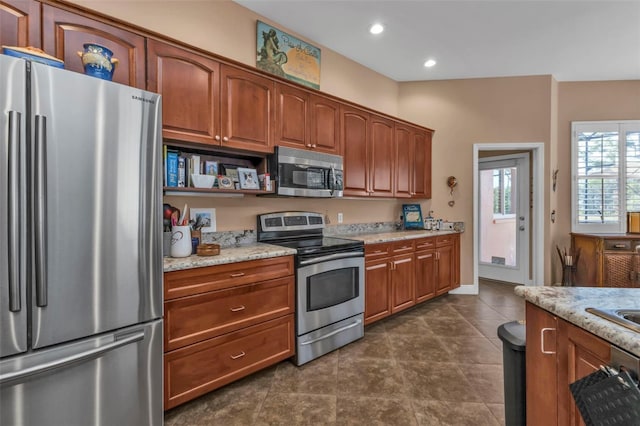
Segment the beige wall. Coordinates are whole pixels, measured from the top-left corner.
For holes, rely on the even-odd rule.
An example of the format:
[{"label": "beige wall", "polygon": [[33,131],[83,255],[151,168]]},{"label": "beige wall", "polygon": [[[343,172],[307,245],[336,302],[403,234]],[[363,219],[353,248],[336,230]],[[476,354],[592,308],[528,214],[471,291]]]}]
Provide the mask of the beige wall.
[{"label": "beige wall", "polygon": [[[640,80],[628,81],[582,82],[558,82],[557,146],[557,169],[559,170],[557,182],[557,194],[554,205],[557,212],[556,224],[552,228],[551,239],[560,246],[570,248],[571,212],[571,121],[635,120],[640,120]],[[554,258],[555,281],[559,281],[561,277],[561,267],[556,255]]]},{"label": "beige wall", "polygon": [[[469,79],[400,83],[399,110],[401,116],[410,121],[435,129],[433,148],[432,180],[433,184],[431,205],[436,215],[465,221],[465,231],[461,239],[461,283],[473,283],[473,145],[477,143],[531,143],[540,142],[545,144],[545,188],[548,187],[548,157],[551,150],[550,142],[551,88],[554,80],[551,76]],[[459,182],[454,195],[456,203],[451,209],[447,204],[450,198],[445,179],[450,175],[456,176]],[[550,266],[546,258],[544,282],[549,282]],[[548,235],[548,223],[545,223],[544,235]],[[548,202],[544,213],[548,218]],[[542,246],[549,244],[545,238]],[[549,191],[545,190],[545,200]]]},{"label": "beige wall", "polygon": [[[549,76],[475,79],[398,83],[358,64],[308,39],[322,49],[321,91],[436,129],[433,147],[433,199],[421,202],[424,215],[432,208],[436,217],[465,221],[467,231],[462,236],[461,283],[472,283],[472,181],[472,149],[474,143],[519,142],[543,142],[545,146],[545,239],[543,244],[547,253],[555,253],[555,244],[568,246],[570,204],[570,120],[640,119],[640,81],[616,82],[575,82],[559,83]],[[246,64],[255,66],[256,33],[255,20],[260,19],[287,31],[285,27],[272,22],[228,0],[202,1],[169,1],[73,0],[78,4]],[[323,212],[336,224],[338,211],[343,213],[345,223],[389,221],[399,219],[402,201],[277,199],[248,196],[240,199],[167,197],[166,201],[181,207],[186,201],[193,207],[216,207],[219,230],[255,229],[255,214],[271,211],[295,209]],[[546,256],[544,283],[556,282],[560,270],[556,271],[555,256]],[[455,207],[448,207],[449,194],[445,178],[455,174],[459,183],[454,193]],[[559,168],[557,193],[551,191],[551,172]],[[556,209],[557,223],[550,224],[550,212]]]},{"label": "beige wall", "polygon": [[[72,2],[153,31],[251,66],[256,65],[256,20],[260,19],[294,35],[295,33],[229,0],[197,1],[187,0],[177,1],[74,0]],[[310,40],[305,40],[321,48],[321,81],[320,86],[322,91],[394,116],[397,115],[398,86],[396,82],[332,51]]]}]

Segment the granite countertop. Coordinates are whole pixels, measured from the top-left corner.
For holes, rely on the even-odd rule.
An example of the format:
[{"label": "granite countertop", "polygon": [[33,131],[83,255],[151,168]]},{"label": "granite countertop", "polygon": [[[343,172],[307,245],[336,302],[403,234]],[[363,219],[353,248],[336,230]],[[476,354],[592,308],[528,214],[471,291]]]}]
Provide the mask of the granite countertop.
[{"label": "granite countertop", "polygon": [[528,301],[570,322],[637,356],[640,356],[640,333],[624,327],[585,311],[588,306],[600,309],[640,309],[640,289],[622,288],[572,287],[556,287],[544,286],[532,287],[518,286],[514,289],[516,295],[523,297]]},{"label": "granite countertop", "polygon": [[193,255],[183,258],[163,257],[164,268],[164,272],[175,271],[238,262],[283,256],[296,254],[296,250],[279,246],[261,243],[254,243],[235,247],[222,248],[219,255],[213,256],[201,256]]},{"label": "granite countertop", "polygon": [[419,230],[412,231],[398,231],[392,232],[372,233],[350,234],[335,235],[339,237],[363,241],[366,244],[371,244],[389,242],[407,240],[426,237],[432,237],[442,235],[455,234],[460,232],[449,230],[435,231]]}]

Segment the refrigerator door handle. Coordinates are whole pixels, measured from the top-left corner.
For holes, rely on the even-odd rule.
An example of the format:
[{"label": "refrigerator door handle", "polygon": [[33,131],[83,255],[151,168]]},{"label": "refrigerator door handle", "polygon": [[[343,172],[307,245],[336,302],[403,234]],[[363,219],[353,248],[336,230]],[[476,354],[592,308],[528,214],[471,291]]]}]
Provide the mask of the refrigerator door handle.
[{"label": "refrigerator door handle", "polygon": [[35,375],[44,373],[51,370],[58,369],[91,360],[102,356],[108,352],[127,345],[143,340],[145,336],[144,330],[131,334],[123,338],[99,347],[58,359],[54,361],[44,363],[30,367],[0,375],[0,385],[6,385],[12,383],[24,381],[25,378]]},{"label": "refrigerator door handle", "polygon": [[36,304],[39,308],[47,306],[48,302],[46,268],[46,243],[45,239],[47,227],[46,219],[47,185],[46,178],[47,174],[46,165],[46,116],[35,115],[35,173],[34,177],[35,185],[35,268],[36,290]]},{"label": "refrigerator door handle", "polygon": [[21,114],[16,111],[9,111],[9,116],[8,173],[8,179],[9,199],[7,212],[8,236],[8,267],[9,289],[9,311],[18,313],[21,309],[21,302],[20,283],[21,283],[19,258],[20,246],[19,229],[18,222],[20,215],[19,190],[20,186],[20,143],[21,139],[20,128]]}]

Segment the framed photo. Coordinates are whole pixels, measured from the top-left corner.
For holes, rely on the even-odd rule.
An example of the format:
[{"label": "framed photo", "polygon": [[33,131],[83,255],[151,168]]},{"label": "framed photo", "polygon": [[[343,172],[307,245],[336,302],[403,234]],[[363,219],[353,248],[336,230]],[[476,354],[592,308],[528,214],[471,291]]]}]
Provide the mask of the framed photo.
[{"label": "framed photo", "polygon": [[259,189],[259,182],[256,169],[243,168],[239,167],[237,169],[240,189]]},{"label": "framed photo", "polygon": [[238,166],[234,165],[223,164],[223,169],[222,173],[227,176],[231,178],[233,181],[238,182]]},{"label": "framed photo", "polygon": [[217,176],[218,174],[218,162],[216,161],[205,161],[205,174],[208,175],[212,175]]},{"label": "framed photo", "polygon": [[220,175],[219,177],[218,175],[218,184],[219,188],[224,189],[234,189],[234,184],[233,179],[228,176],[224,176]]},{"label": "framed photo", "polygon": [[203,232],[216,232],[216,219],[215,208],[208,208],[204,209],[200,208],[190,208],[190,219],[193,221],[202,225],[200,229]]},{"label": "framed photo", "polygon": [[258,20],[256,41],[257,50],[256,67],[262,70],[315,89],[320,89],[321,50],[318,48],[272,26]]}]

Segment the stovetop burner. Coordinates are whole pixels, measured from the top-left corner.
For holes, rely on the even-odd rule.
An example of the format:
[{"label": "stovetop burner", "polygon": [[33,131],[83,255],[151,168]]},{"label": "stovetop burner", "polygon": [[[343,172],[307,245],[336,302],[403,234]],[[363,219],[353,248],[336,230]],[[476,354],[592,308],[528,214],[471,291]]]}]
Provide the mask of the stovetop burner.
[{"label": "stovetop burner", "polygon": [[298,254],[306,254],[328,252],[338,250],[363,247],[363,243],[360,241],[341,238],[329,237],[321,237],[317,238],[301,239],[285,241],[269,241],[269,243],[295,249],[297,250]]}]

